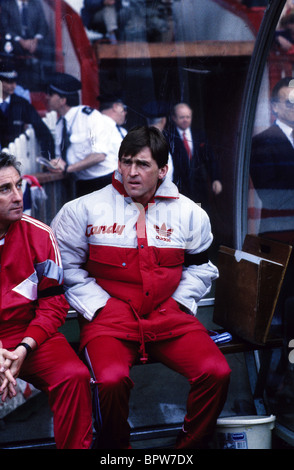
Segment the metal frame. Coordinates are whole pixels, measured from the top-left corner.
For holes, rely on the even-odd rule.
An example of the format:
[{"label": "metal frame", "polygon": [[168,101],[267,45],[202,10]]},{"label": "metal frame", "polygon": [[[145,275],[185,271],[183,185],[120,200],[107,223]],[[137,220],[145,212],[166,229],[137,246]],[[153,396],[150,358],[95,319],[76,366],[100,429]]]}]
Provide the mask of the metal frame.
[{"label": "metal frame", "polygon": [[249,167],[250,161],[252,133],[259,92],[266,61],[268,57],[274,35],[275,29],[286,0],[271,0],[266,11],[258,33],[248,72],[244,91],[243,100],[239,122],[239,127],[238,134],[240,135],[238,148],[234,182],[235,186],[234,217],[234,222],[235,248],[241,249],[244,238],[247,233],[248,186],[249,180]]},{"label": "metal frame", "polygon": [[[240,250],[247,231],[248,189],[249,177],[249,169],[251,150],[251,141],[258,96],[264,70],[269,54],[276,27],[282,11],[287,0],[271,0],[266,11],[260,28],[258,34],[253,54],[251,60],[244,92],[242,110],[240,119],[239,132],[240,137],[238,151],[238,160],[236,165],[235,190],[234,219],[235,247]],[[266,410],[264,399],[260,394],[260,381],[265,379],[264,375],[258,378],[258,372],[260,365],[260,356],[259,351],[255,351],[254,358],[251,353],[245,353],[247,368],[255,405],[258,413],[265,414]],[[275,434],[290,445],[294,446],[294,432],[282,425],[277,420],[275,428]],[[269,367],[270,356],[266,358]],[[271,355],[271,350],[266,352]]]}]

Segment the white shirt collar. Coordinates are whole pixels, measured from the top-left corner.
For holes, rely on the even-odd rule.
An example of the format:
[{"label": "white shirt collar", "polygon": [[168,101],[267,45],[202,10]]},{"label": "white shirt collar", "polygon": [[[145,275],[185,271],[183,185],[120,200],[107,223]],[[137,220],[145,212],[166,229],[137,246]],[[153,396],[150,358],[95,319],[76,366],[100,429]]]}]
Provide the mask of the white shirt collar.
[{"label": "white shirt collar", "polygon": [[290,141],[293,146],[293,128],[284,123],[278,119],[277,118],[276,123],[278,126],[284,133]]},{"label": "white shirt collar", "polygon": [[4,102],[8,103],[9,105],[11,100],[11,95],[8,95],[5,100],[0,99],[0,104]]},{"label": "white shirt collar", "polygon": [[191,140],[191,132],[190,128],[188,128],[185,130],[183,130],[179,128],[177,128],[178,131],[181,137],[183,137],[183,133],[185,132],[186,138]]}]

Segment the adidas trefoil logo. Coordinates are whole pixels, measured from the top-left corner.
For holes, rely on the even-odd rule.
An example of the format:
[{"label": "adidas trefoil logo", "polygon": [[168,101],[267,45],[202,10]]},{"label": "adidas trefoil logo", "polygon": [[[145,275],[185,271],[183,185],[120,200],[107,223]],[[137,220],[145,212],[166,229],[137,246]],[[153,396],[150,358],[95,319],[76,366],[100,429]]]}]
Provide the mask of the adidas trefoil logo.
[{"label": "adidas trefoil logo", "polygon": [[162,227],[158,227],[157,225],[154,225],[154,227],[157,233],[156,238],[157,239],[169,242],[171,242],[171,235],[173,231],[173,229],[169,228],[168,230],[165,223],[164,223],[160,226]]}]

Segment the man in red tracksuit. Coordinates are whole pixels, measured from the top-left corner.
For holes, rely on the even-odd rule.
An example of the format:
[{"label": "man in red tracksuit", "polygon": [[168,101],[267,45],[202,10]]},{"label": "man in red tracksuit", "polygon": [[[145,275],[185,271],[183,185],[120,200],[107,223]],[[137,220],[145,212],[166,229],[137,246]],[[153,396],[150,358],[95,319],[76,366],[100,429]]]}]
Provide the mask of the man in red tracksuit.
[{"label": "man in red tracksuit", "polygon": [[81,314],[81,346],[97,385],[95,415],[98,426],[98,448],[128,448],[130,431],[128,422],[129,396],[133,384],[130,378],[130,369],[140,355],[142,362],[148,361],[148,354],[186,377],[191,386],[187,402],[187,410],[182,431],[176,444],[177,448],[199,448],[204,446],[214,430],[215,422],[225,402],[230,373],[228,364],[202,324],[195,317],[198,302],[210,289],[212,280],[218,276],[218,269],[209,261],[207,251],[212,241],[209,217],[197,204],[179,193],[176,186],[167,177],[168,145],[160,131],[153,127],[142,127],[131,130],[122,142],[119,152],[118,171],[114,174],[112,184],[66,204],[55,218],[52,225],[60,247],[64,268],[67,301]]},{"label": "man in red tracksuit", "polygon": [[63,293],[63,271],[57,243],[50,227],[31,217],[23,214],[22,180],[15,157],[0,152],[0,393],[2,401],[16,394],[16,380],[18,376],[47,393],[54,418],[54,430],[56,445],[58,449],[88,449],[92,443],[92,415],[90,381],[90,375],[87,368],[77,356],[58,329],[64,322],[68,309],[68,304]]}]

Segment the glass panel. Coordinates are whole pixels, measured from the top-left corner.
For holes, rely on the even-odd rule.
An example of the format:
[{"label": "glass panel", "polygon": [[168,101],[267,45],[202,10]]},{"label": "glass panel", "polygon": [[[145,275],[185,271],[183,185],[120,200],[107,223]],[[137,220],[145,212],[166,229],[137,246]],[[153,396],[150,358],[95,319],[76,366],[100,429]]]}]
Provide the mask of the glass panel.
[{"label": "glass panel", "polygon": [[[260,2],[252,9],[244,3],[233,0],[223,1],[208,0],[164,1],[140,1],[124,2],[129,15],[120,33],[123,39],[110,49],[106,44],[96,43],[95,48],[99,59],[100,81],[100,94],[110,93],[122,95],[128,109],[125,126],[129,129],[135,125],[155,123],[159,105],[166,118],[165,131],[171,145],[171,152],[175,151],[174,180],[181,190],[202,204],[208,212],[212,221],[216,247],[221,243],[234,244],[234,180],[238,141],[238,129],[243,92],[249,65],[258,29],[264,13],[264,2]],[[174,105],[180,102],[188,103],[193,112],[192,127],[198,131],[200,141],[195,146],[195,152],[199,153],[200,162],[184,165],[182,160],[178,163],[175,124],[172,114]],[[212,185],[214,181],[220,181],[222,186]],[[133,25],[140,23],[140,28]],[[207,147],[200,147],[207,142]]]},{"label": "glass panel", "polygon": [[[292,1],[287,1],[275,24],[275,33],[261,82],[254,123],[251,152],[248,209],[248,232],[270,239],[293,245],[294,239],[294,148],[293,134],[294,124],[294,95],[293,50],[294,38],[293,31],[294,19],[293,12],[294,5]],[[290,259],[286,274],[276,308],[272,326],[272,332],[280,331],[284,337],[285,347],[281,352],[274,353],[270,379],[268,386],[268,393],[273,412],[278,416],[279,422],[294,430],[293,385],[293,363],[288,346],[294,337],[293,309],[294,305],[293,289],[294,271],[293,254]]]},{"label": "glass panel", "polygon": [[[171,147],[171,159],[175,182],[181,190],[204,206],[210,216],[215,239],[214,243],[213,262],[220,242],[233,247],[236,236],[235,218],[236,170],[238,166],[239,132],[244,89],[257,35],[268,0],[122,0],[117,19],[119,28],[106,28],[107,18],[92,12],[89,19],[81,9],[86,2],[79,0],[58,1],[40,0],[43,5],[50,32],[55,42],[56,71],[64,71],[82,80],[81,103],[102,110],[101,103],[106,96],[121,98],[127,107],[127,119],[123,125],[128,130],[136,125],[151,124],[160,126],[162,117],[166,118],[165,131]],[[184,416],[187,390],[179,377],[170,384],[175,374],[156,364],[149,375],[145,368],[134,368],[134,382],[141,382],[131,404],[130,421],[133,426],[181,422]],[[20,387],[16,400],[10,402],[10,409],[0,406],[0,442],[4,443],[29,439],[53,439],[52,414],[43,395],[27,388],[25,383]],[[74,193],[68,179],[44,172],[39,168],[37,175],[48,196],[44,206],[31,208],[35,217],[49,224],[59,209]],[[180,125],[179,107],[174,116],[174,106],[181,101],[188,104],[192,111],[192,126],[198,133],[193,142],[194,158],[179,161],[180,152],[177,148],[176,124]],[[247,384],[246,371],[238,363],[238,380],[234,383],[233,394],[244,397]],[[36,173],[31,150],[16,156],[23,161],[26,174]],[[63,331],[72,344],[79,340],[79,332],[74,318],[74,327],[67,321]],[[32,102],[43,115],[47,105],[41,90],[37,89],[37,94],[31,94]],[[149,386],[159,401],[151,408],[147,395]],[[11,53],[11,40],[2,34],[3,45],[7,53]],[[156,376],[160,376],[162,398],[153,388]],[[50,127],[54,136],[56,120],[52,120]],[[23,85],[31,87],[32,76]],[[221,186],[212,183],[220,180]],[[29,65],[39,65],[34,60]],[[47,72],[41,76],[46,81]],[[203,322],[207,327],[207,315]],[[19,404],[25,404],[20,411]],[[13,152],[20,148],[15,146]]]}]

